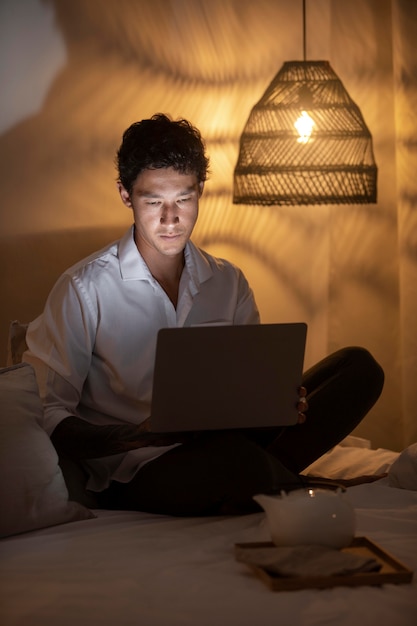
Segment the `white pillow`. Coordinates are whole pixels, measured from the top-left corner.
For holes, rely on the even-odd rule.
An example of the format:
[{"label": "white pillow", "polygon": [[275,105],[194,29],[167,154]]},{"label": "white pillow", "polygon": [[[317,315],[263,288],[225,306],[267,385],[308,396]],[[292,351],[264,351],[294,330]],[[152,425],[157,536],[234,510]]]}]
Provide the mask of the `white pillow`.
[{"label": "white pillow", "polygon": [[58,524],[95,517],[93,513],[78,503],[68,501],[68,491],[58,461],[57,454],[48,436],[38,422],[43,410],[33,368],[27,364],[21,364],[0,369],[0,501],[1,505],[0,528],[0,536],[3,537]]},{"label": "white pillow", "polygon": [[389,471],[388,476],[389,483],[391,486],[409,490],[417,490],[417,443],[414,443],[403,450],[397,459],[392,465]]}]

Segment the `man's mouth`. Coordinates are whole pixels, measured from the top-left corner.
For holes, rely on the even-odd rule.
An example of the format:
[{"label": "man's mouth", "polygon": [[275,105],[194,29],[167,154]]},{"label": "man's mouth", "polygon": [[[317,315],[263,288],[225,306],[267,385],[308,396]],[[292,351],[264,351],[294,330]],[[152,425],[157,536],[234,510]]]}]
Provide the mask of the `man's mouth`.
[{"label": "man's mouth", "polygon": [[179,232],[174,232],[172,233],[160,233],[159,236],[166,239],[174,239],[179,237],[183,234]]}]

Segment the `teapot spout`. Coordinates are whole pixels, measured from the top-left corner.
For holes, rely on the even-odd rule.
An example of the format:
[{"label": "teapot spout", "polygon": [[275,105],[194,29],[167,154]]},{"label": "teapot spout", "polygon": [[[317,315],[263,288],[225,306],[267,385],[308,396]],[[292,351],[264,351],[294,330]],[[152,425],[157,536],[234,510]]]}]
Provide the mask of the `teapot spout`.
[{"label": "teapot spout", "polygon": [[267,515],[272,512],[273,509],[276,509],[279,504],[279,499],[275,496],[269,496],[265,494],[257,494],[252,497],[261,507]]}]

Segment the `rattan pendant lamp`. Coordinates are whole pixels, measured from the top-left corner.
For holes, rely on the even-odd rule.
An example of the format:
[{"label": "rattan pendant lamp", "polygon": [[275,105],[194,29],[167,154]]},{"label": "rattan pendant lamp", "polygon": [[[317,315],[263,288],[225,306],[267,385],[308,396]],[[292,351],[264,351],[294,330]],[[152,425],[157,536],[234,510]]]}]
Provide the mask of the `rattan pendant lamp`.
[{"label": "rattan pendant lamp", "polygon": [[233,203],[238,204],[279,205],[348,204],[376,203],[377,197],[377,168],[373,153],[372,138],[360,111],[327,61],[306,61],[306,6],[303,0],[303,36],[304,60],[285,62],[259,101],[252,109],[240,140],[240,151],[234,174],[234,188]]}]

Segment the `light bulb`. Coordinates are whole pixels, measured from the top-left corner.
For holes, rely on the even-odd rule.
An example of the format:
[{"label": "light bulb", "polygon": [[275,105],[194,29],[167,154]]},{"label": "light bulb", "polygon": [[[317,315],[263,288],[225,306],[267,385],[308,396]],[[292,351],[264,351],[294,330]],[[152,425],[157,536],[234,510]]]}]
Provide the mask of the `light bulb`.
[{"label": "light bulb", "polygon": [[303,110],[298,118],[294,124],[295,127],[299,135],[297,142],[306,144],[310,139],[313,127],[315,124],[311,117],[309,116],[307,112]]}]

